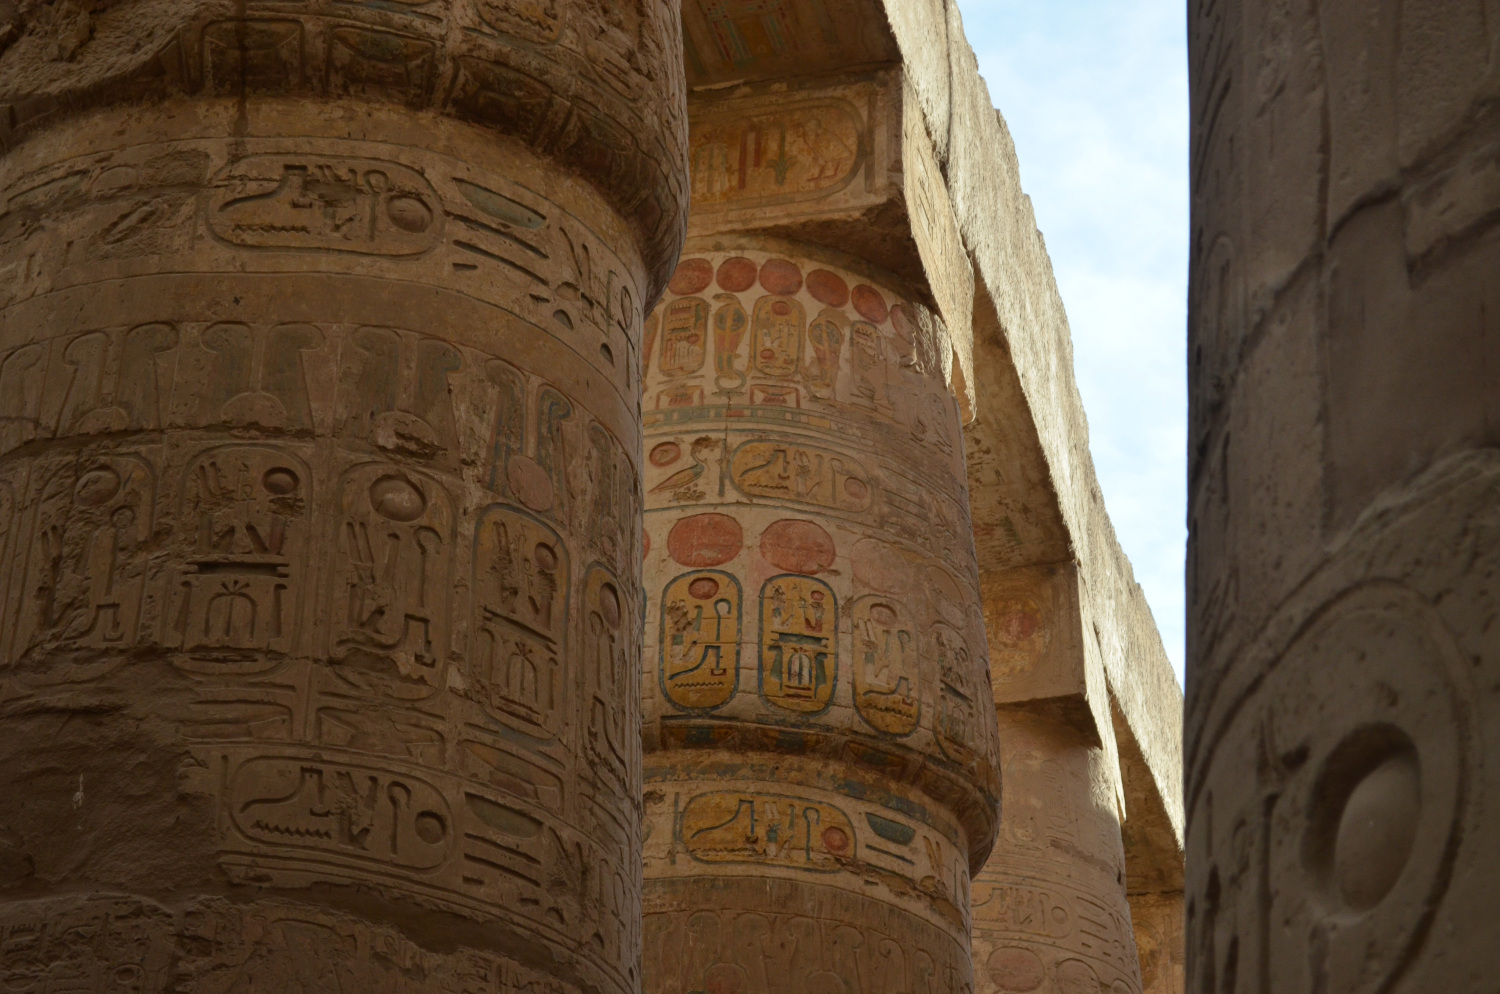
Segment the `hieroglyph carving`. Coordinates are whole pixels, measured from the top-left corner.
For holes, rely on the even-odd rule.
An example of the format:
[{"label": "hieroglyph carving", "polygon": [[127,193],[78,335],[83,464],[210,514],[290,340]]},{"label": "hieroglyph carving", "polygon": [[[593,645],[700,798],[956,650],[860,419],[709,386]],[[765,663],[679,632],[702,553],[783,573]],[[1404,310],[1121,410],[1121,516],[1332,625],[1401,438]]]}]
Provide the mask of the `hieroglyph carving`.
[{"label": "hieroglyph carving", "polygon": [[852,455],[818,447],[769,440],[746,442],[737,448],[731,458],[730,476],[738,489],[748,496],[781,498],[803,504],[854,513],[868,510],[871,504],[871,489],[868,472]]},{"label": "hieroglyph carving", "polygon": [[456,531],[452,498],[436,480],[386,463],[364,463],[345,472],[338,487],[339,526],[332,541],[330,597],[330,656],[341,664],[334,671],[357,686],[375,684],[399,696],[424,697],[440,688],[440,664],[446,660],[451,619],[448,612]]},{"label": "hieroglyph carving", "polygon": [[896,736],[911,734],[919,725],[923,685],[919,660],[918,633],[904,605],[889,597],[867,596],[857,600],[850,611],[853,631],[853,689],[856,706],[861,716],[879,731]]},{"label": "hieroglyph carving", "polygon": [[794,796],[716,792],[696,796],[687,802],[681,814],[681,843],[693,858],[706,863],[751,863],[822,872],[838,872],[843,861],[853,858],[856,841],[854,825],[846,814],[834,806]]},{"label": "hieroglyph carving", "polygon": [[730,103],[695,117],[690,139],[693,203],[698,211],[711,211],[729,206],[766,206],[795,203],[825,196],[850,184],[865,157],[866,125],[856,106],[840,98],[779,102],[773,110],[762,105]]},{"label": "hieroglyph carving", "polygon": [[210,228],[216,236],[240,247],[343,251],[374,255],[400,256],[418,254],[436,245],[442,233],[440,202],[430,183],[416,171],[385,162],[317,156],[256,155],[240,159],[220,171],[211,182],[208,213]]},{"label": "hieroglyph carving", "polygon": [[787,574],[767,579],[761,593],[760,664],[760,691],[769,704],[787,711],[810,714],[826,711],[833,697],[838,671],[838,603],[831,587],[819,579]]},{"label": "hieroglyph carving", "polygon": [[31,463],[29,492],[25,498],[25,548],[18,533],[15,546],[20,555],[0,568],[10,570],[16,593],[13,599],[0,594],[0,606],[9,601],[13,612],[8,640],[0,633],[0,643],[12,660],[52,649],[113,650],[86,663],[87,656],[73,655],[49,676],[34,677],[44,682],[89,679],[123,662],[116,653],[138,642],[149,565],[145,553],[155,527],[158,486],[155,453],[100,453],[44,456]]},{"label": "hieroglyph carving", "polygon": [[496,505],[481,512],[475,535],[473,591],[476,614],[472,624],[471,690],[493,716],[541,739],[556,736],[572,704],[561,661],[566,651],[568,608],[572,577],[567,548],[555,530],[533,516],[512,508]]},{"label": "hieroglyph carving", "polygon": [[181,574],[168,598],[162,639],[165,645],[177,647],[201,666],[269,667],[300,646],[301,621],[310,592],[306,575],[311,565],[309,520],[314,502],[314,476],[301,455],[274,446],[224,445],[199,454],[186,468],[179,509]]},{"label": "hieroglyph carving", "polygon": [[742,618],[742,594],[738,578],[720,571],[700,571],[676,577],[661,594],[660,677],[663,694],[677,706],[686,709],[713,709],[729,702],[738,688]]}]

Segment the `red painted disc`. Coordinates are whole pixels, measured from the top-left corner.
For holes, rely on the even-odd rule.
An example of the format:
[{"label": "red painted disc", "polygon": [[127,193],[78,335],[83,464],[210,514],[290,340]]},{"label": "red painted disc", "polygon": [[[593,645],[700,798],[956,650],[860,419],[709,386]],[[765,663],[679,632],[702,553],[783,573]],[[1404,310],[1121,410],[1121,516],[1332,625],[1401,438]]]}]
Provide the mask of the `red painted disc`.
[{"label": "red painted disc", "polygon": [[792,262],[781,259],[769,259],[761,268],[759,276],[762,287],[770,293],[779,295],[788,296],[795,294],[801,290],[803,283],[803,277],[799,268]]},{"label": "red painted disc", "polygon": [[857,312],[867,320],[877,325],[885,323],[889,316],[889,310],[885,300],[879,291],[867,285],[862,284],[855,287],[852,292],[852,301]]},{"label": "red painted disc", "polygon": [[755,283],[758,273],[756,265],[752,260],[742,257],[732,257],[720,264],[717,275],[717,283],[722,290],[733,293],[739,293],[750,289]]},{"label": "red painted disc", "polygon": [[713,265],[704,258],[684,259],[679,265],[669,285],[671,292],[680,296],[700,293],[710,285],[714,277]]},{"label": "red painted disc", "polygon": [[811,521],[796,519],[784,519],[771,524],[762,534],[760,545],[762,556],[775,567],[786,572],[815,575],[832,567],[837,556],[833,539],[823,527]]},{"label": "red painted disc", "polygon": [[833,272],[823,269],[811,271],[807,276],[806,283],[808,291],[817,301],[831,307],[841,308],[849,302],[850,294],[849,287],[845,280]]},{"label": "red painted disc", "polygon": [[714,513],[706,513],[681,519],[672,528],[668,537],[668,551],[672,558],[682,565],[695,568],[718,566],[735,558],[743,547],[743,531],[738,521],[726,515]]}]

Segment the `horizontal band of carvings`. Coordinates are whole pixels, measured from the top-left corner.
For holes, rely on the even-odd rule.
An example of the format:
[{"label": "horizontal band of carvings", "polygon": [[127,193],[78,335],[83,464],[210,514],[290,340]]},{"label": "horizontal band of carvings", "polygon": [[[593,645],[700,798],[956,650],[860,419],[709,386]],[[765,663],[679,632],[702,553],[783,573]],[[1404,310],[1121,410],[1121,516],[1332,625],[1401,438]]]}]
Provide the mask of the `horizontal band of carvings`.
[{"label": "horizontal band of carvings", "polygon": [[[1030,867],[1024,866],[1003,874],[989,867],[973,881],[973,935],[976,948],[976,961],[982,964],[999,950],[1019,946],[1041,955],[1050,970],[1063,966],[1062,976],[1092,972],[1103,979],[1099,990],[1110,990],[1112,994],[1133,994],[1138,973],[1131,923],[1116,884],[1092,889],[1030,872]],[[1063,965],[1072,960],[1083,960],[1089,970]]]},{"label": "horizontal band of carvings", "polygon": [[568,0],[543,7],[511,0],[461,0],[451,5],[330,2],[307,9],[266,8],[238,18],[214,5],[183,2],[180,14],[159,17],[166,25],[133,23],[129,3],[94,16],[93,35],[68,61],[54,61],[44,25],[34,25],[0,55],[0,147],[11,148],[35,130],[92,108],[188,96],[219,98],[307,95],[335,100],[373,101],[441,113],[507,135],[593,182],[636,230],[651,279],[647,300],[665,282],[685,232],[687,199],[686,126],[676,19],[665,5],[647,4],[615,26],[585,4]]},{"label": "horizontal band of carvings", "polygon": [[710,875],[725,879],[775,875],[868,896],[927,921],[961,941],[968,935],[969,858],[966,849],[903,811],[847,789],[836,792],[781,780],[761,781],[723,778],[653,782],[646,792],[644,861],[647,880]]},{"label": "horizontal band of carvings", "polygon": [[[761,778],[769,783],[806,781],[838,794],[845,786],[874,803],[884,803],[940,833],[968,853],[976,871],[989,854],[997,819],[1000,784],[998,771],[955,764],[936,756],[853,732],[738,722],[730,723],[687,718],[648,724],[645,734],[647,790],[658,789],[679,779]],[[793,767],[826,770],[808,780]]]},{"label": "horizontal band of carvings", "polygon": [[5,159],[7,210],[0,237],[0,353],[88,327],[214,318],[245,322],[406,324],[496,355],[515,354],[581,383],[603,377],[612,388],[616,431],[635,420],[642,307],[639,270],[620,224],[588,185],[553,183],[549,198],[533,191],[545,171],[523,154],[479,168],[467,160],[473,140],[437,153],[380,140],[246,138],[235,161],[222,141],[184,136],[56,159],[17,151]]}]

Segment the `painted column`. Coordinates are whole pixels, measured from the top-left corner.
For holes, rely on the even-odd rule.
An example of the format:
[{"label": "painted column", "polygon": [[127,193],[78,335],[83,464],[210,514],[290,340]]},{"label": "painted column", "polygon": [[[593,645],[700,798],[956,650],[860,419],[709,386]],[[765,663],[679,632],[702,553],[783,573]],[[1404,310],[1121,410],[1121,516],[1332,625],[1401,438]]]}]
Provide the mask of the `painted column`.
[{"label": "painted column", "polygon": [[639,664],[639,354],[643,309],[670,273],[682,229],[684,128],[676,5],[501,2],[442,4],[119,3],[93,12],[67,4],[14,14],[0,37],[0,110],[0,673],[0,988],[101,991],[630,993],[639,989],[639,745],[634,687]]},{"label": "painted column", "polygon": [[1188,990],[1324,994],[1472,990],[1494,985],[1496,881],[1500,860],[1495,757],[1500,749],[1500,653],[1495,616],[1500,490],[1500,280],[1500,186],[1495,179],[1498,18],[1480,0],[1323,0],[1317,4],[1192,3],[1194,123],[1187,709]]},{"label": "painted column", "polygon": [[645,987],[652,994],[863,994],[867,992],[959,992],[973,989],[968,940],[970,866],[991,844],[996,793],[996,743],[965,485],[959,418],[943,366],[951,351],[940,323],[891,280],[849,260],[808,248],[747,240],[728,249],[710,242],[689,251],[646,328],[646,645],[643,688],[646,750]]}]

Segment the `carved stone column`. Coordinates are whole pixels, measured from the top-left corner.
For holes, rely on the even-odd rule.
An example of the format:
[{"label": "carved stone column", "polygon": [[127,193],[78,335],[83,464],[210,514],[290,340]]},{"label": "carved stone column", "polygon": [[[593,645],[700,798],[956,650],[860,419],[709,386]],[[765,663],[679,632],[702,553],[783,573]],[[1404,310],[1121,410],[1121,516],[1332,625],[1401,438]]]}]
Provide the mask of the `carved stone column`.
[{"label": "carved stone column", "polygon": [[1069,722],[1019,709],[1006,709],[999,720],[1004,769],[1005,807],[995,851],[973,886],[976,989],[984,994],[1027,994],[1056,991],[1062,994],[1135,994],[1141,990],[1141,974],[1126,895],[1124,855],[1115,790],[1116,774],[1104,750]]},{"label": "carved stone column", "polygon": [[1184,903],[1180,893],[1130,895],[1131,918],[1140,966],[1143,991],[1147,994],[1183,994],[1185,977]]},{"label": "carved stone column", "polygon": [[677,13],[673,2],[219,3],[135,1],[94,10],[78,3],[31,7],[0,30],[0,204],[0,796],[0,988],[102,991],[630,992],[639,989],[639,749],[636,731],[641,318],[674,262],[682,231],[683,123]]},{"label": "carved stone column", "polygon": [[993,821],[995,742],[965,485],[960,419],[943,370],[949,347],[941,323],[898,284],[850,258],[749,239],[692,246],[646,329],[647,648],[646,653],[646,990],[656,993],[958,991],[972,988],[968,941],[970,863],[990,843]]},{"label": "carved stone column", "polygon": [[1188,990],[1310,994],[1417,993],[1493,986],[1495,883],[1500,864],[1495,757],[1500,746],[1500,653],[1495,616],[1500,490],[1500,280],[1500,186],[1496,180],[1499,21],[1493,7],[1477,0],[1323,0],[1317,4],[1193,3],[1194,141],[1190,540],[1188,562]]}]

